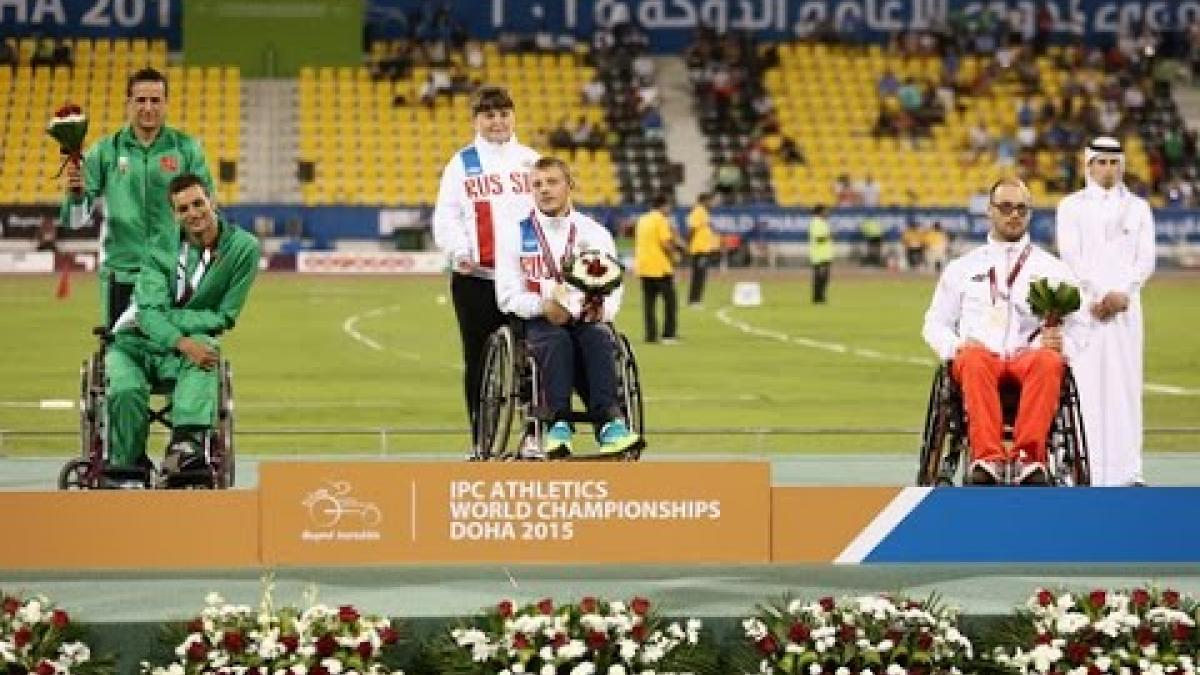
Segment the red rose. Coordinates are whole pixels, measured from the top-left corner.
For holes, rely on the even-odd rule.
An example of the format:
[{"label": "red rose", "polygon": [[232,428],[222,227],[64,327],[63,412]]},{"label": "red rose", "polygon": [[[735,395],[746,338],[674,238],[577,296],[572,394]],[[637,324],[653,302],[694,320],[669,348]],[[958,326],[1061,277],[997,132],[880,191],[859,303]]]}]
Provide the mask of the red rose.
[{"label": "red rose", "polygon": [[843,625],[839,631],[839,638],[845,642],[853,642],[857,636],[857,631],[855,627],[850,625]]},{"label": "red rose", "polygon": [[17,612],[21,605],[21,603],[17,598],[10,596],[6,596],[3,601],[3,611],[9,615],[13,615]]},{"label": "red rose", "polygon": [[294,635],[287,635],[280,638],[280,642],[284,647],[287,653],[294,653],[298,650],[299,644],[298,636]]},{"label": "red rose", "polygon": [[544,598],[537,603],[537,608],[540,613],[544,615],[549,615],[553,613],[554,607],[552,599],[548,598]]},{"label": "red rose", "polygon": [[245,675],[265,675],[257,666],[253,666],[248,668]]},{"label": "red rose", "polygon": [[22,627],[15,632],[13,638],[14,646],[19,650],[26,646],[32,640],[32,631],[26,627]]},{"label": "red rose", "polygon": [[1172,626],[1172,637],[1178,641],[1184,641],[1188,639],[1191,631],[1189,627],[1181,623],[1177,623]]},{"label": "red rose", "polygon": [[933,644],[933,636],[927,632],[922,632],[917,637],[917,644],[920,649],[927,650],[931,648]]},{"label": "red rose", "polygon": [[1037,634],[1035,638],[1035,643],[1039,645],[1047,645],[1051,643],[1052,637],[1048,632],[1042,632]]},{"label": "red rose", "polygon": [[904,638],[904,634],[902,631],[894,629],[889,629],[886,634],[886,638],[895,644],[899,644]]},{"label": "red rose", "polygon": [[359,612],[353,607],[348,605],[344,605],[339,608],[338,617],[341,622],[346,623],[352,623],[358,620],[360,616]]},{"label": "red rose", "polygon": [[645,625],[639,623],[632,628],[631,635],[635,641],[642,642],[647,638],[647,629]]},{"label": "red rose", "polygon": [[1162,597],[1163,604],[1170,608],[1176,608],[1178,605],[1180,597],[1179,593],[1173,590],[1167,590],[1163,592]]},{"label": "red rose", "polygon": [[1066,650],[1068,659],[1073,663],[1077,665],[1084,663],[1086,661],[1089,651],[1088,647],[1080,643],[1076,642],[1068,645]]},{"label": "red rose", "polygon": [[580,602],[580,608],[583,613],[593,613],[597,611],[598,604],[596,598],[591,596],[585,596]]},{"label": "red rose", "polygon": [[189,633],[204,633],[204,626],[202,618],[197,617],[187,624],[186,628]]},{"label": "red rose", "polygon": [[1097,608],[1101,608],[1105,607],[1106,601],[1106,592],[1103,590],[1093,590],[1089,596],[1089,600],[1093,607]]},{"label": "red rose", "polygon": [[567,635],[563,633],[556,633],[553,638],[551,643],[554,648],[560,648],[565,645],[569,642]]},{"label": "red rose", "polygon": [[68,626],[70,622],[69,616],[67,612],[61,609],[57,609],[52,612],[51,623],[54,628],[62,629]]},{"label": "red rose", "polygon": [[38,664],[34,672],[38,675],[53,675],[56,671],[54,664],[43,658]]},{"label": "red rose", "polygon": [[241,653],[245,648],[245,641],[240,632],[234,631],[226,631],[223,636],[222,643],[227,650],[234,653]]},{"label": "red rose", "polygon": [[526,649],[531,645],[526,635],[522,633],[519,633],[514,636],[513,643],[513,647],[518,650]]},{"label": "red rose", "polygon": [[394,644],[399,640],[399,635],[397,631],[389,626],[382,628],[379,632],[380,638],[384,644]]},{"label": "red rose", "polygon": [[510,618],[513,614],[513,602],[506,600],[501,602],[497,606],[497,610],[501,618]]},{"label": "red rose", "polygon": [[359,643],[356,650],[359,656],[364,659],[368,659],[373,655],[374,651],[372,644],[368,641],[364,641]]},{"label": "red rose", "polygon": [[1101,675],[1102,671],[1098,667],[1094,665],[1090,665],[1088,668],[1088,675]]},{"label": "red rose", "polygon": [[314,665],[309,668],[307,675],[329,675],[328,670],[324,667],[320,665]]},{"label": "red rose", "polygon": [[810,629],[804,624],[797,622],[792,625],[787,636],[791,642],[798,643],[804,642],[808,640],[810,636]]},{"label": "red rose", "polygon": [[189,661],[201,662],[205,660],[208,652],[208,647],[202,642],[192,642],[187,651],[187,657]]},{"label": "red rose", "polygon": [[1135,589],[1131,594],[1131,602],[1135,608],[1140,608],[1145,607],[1148,603],[1150,599],[1149,593],[1144,589]]},{"label": "red rose", "polygon": [[1037,593],[1037,601],[1040,607],[1044,607],[1051,606],[1054,602],[1054,595],[1050,591],[1042,589]]},{"label": "red rose", "polygon": [[1154,643],[1155,641],[1154,630],[1148,627],[1141,627],[1136,632],[1135,636],[1139,645],[1142,646],[1146,646]]},{"label": "red rose", "polygon": [[586,637],[586,643],[589,649],[598,650],[604,647],[608,641],[607,635],[598,631],[589,631]]},{"label": "red rose", "polygon": [[914,600],[910,600],[905,603],[905,609],[913,610],[916,609],[923,609],[923,603],[919,601]]},{"label": "red rose", "polygon": [[755,643],[759,652],[764,655],[769,655],[773,654],[777,651],[779,646],[777,641],[772,634],[769,633]]},{"label": "red rose", "polygon": [[823,610],[827,612],[832,611],[835,607],[835,602],[833,598],[829,596],[827,596],[820,599],[819,603]]},{"label": "red rose", "polygon": [[638,596],[633,599],[630,606],[632,611],[636,614],[640,616],[646,615],[650,607],[650,601],[643,597]]},{"label": "red rose", "polygon": [[335,652],[337,645],[335,638],[327,632],[318,639],[315,646],[317,651],[317,654],[322,657],[329,657]]}]

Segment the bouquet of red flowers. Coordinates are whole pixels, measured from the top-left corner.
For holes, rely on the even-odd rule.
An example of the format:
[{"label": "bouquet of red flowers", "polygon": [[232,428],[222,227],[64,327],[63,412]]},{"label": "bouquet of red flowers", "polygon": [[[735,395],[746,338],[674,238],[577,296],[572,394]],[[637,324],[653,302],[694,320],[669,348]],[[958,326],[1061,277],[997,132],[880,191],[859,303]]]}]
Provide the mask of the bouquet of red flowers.
[{"label": "bouquet of red flowers", "polygon": [[0,673],[29,673],[33,675],[111,675],[114,671],[111,658],[95,658],[90,648],[82,639],[84,633],[65,610],[57,607],[44,596],[20,597],[0,593]]},{"label": "bouquet of red flowers", "polygon": [[60,152],[64,157],[64,161],[55,177],[59,177],[69,162],[79,167],[82,160],[84,142],[88,127],[88,119],[79,105],[68,103],[56,110],[47,128],[47,133],[59,143]]}]

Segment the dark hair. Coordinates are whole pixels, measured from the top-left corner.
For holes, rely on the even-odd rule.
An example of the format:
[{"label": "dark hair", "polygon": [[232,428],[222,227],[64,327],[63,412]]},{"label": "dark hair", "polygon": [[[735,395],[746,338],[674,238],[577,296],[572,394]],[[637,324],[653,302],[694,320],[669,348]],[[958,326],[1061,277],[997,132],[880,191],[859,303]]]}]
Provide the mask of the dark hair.
[{"label": "dark hair", "polygon": [[654,209],[660,209],[669,206],[671,199],[666,193],[659,193],[652,198],[651,205]]},{"label": "dark hair", "polygon": [[568,163],[564,160],[560,158],[552,156],[541,156],[533,165],[533,170],[545,170],[557,168],[562,172],[568,184],[571,188],[575,188],[575,179],[572,171]]},{"label": "dark hair", "polygon": [[818,216],[821,216],[825,214],[827,210],[826,206],[822,204],[818,204],[813,207],[813,213]]},{"label": "dark hair", "polygon": [[207,184],[198,176],[194,174],[186,173],[177,176],[170,181],[168,188],[169,194],[172,198],[177,194],[194,186],[200,186],[204,192],[206,196],[211,196]]},{"label": "dark hair", "polygon": [[167,95],[168,91],[168,83],[164,74],[154,68],[146,67],[135,72],[129,76],[127,83],[127,98],[131,98],[133,86],[137,83],[144,82],[162,82],[164,90],[164,99]]},{"label": "dark hair", "polygon": [[494,85],[484,85],[478,89],[472,99],[471,106],[473,116],[481,113],[499,110],[514,110],[515,106],[511,96],[505,88]]},{"label": "dark hair", "polygon": [[712,200],[712,194],[707,192],[702,192],[697,195],[696,200],[697,203],[702,203],[706,204]]}]

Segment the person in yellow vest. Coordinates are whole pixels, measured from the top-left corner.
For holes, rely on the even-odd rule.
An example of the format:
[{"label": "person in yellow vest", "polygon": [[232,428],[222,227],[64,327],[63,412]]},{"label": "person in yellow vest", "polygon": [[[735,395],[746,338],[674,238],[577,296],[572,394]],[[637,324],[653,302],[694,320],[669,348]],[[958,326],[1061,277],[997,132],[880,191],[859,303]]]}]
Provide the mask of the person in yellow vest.
[{"label": "person in yellow vest", "polygon": [[822,205],[817,205],[814,209],[809,225],[809,256],[813,271],[813,302],[817,304],[824,304],[827,300],[826,293],[830,277],[831,264],[833,257],[833,241],[831,229],[826,217],[827,209]]},{"label": "person in yellow vest", "polygon": [[661,340],[663,344],[673,344],[678,341],[677,326],[677,297],[673,282],[673,256],[682,249],[669,220],[670,200],[665,194],[654,197],[651,210],[638,219],[635,232],[635,274],[640,278],[643,291],[643,309],[645,324],[645,341],[652,344],[659,341],[657,328],[656,307],[658,297],[663,296],[666,314]]},{"label": "person in yellow vest", "polygon": [[916,220],[909,220],[906,227],[901,233],[901,242],[903,247],[908,268],[914,270],[920,270],[924,264],[926,241],[925,232]]},{"label": "person in yellow vest", "polygon": [[689,288],[688,302],[691,307],[702,307],[703,298],[707,269],[717,263],[720,253],[719,242],[711,226],[709,211],[713,197],[707,193],[701,193],[697,198],[695,206],[687,217],[689,237],[689,252],[692,262],[692,271]]}]

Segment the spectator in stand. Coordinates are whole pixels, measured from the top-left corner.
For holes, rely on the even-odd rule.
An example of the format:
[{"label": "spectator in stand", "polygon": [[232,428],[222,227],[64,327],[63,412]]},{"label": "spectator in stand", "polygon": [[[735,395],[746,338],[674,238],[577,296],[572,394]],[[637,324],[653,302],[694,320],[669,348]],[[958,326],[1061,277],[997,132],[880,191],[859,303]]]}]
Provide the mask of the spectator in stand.
[{"label": "spectator in stand", "polygon": [[8,65],[15,70],[19,61],[19,53],[11,38],[0,40],[0,66]]},{"label": "spectator in stand", "polygon": [[58,66],[67,66],[69,67],[73,65],[73,58],[71,48],[64,39],[58,38],[54,41],[52,56],[53,65]]},{"label": "spectator in stand", "polygon": [[575,126],[570,132],[572,143],[574,147],[591,147],[593,144],[593,137],[596,130],[592,122],[586,116],[580,115]]},{"label": "spectator in stand", "polygon": [[642,115],[642,127],[645,138],[652,140],[661,140],[664,136],[664,124],[661,114],[656,106],[652,106],[645,109]]},{"label": "spectator in stand", "polygon": [[858,184],[856,189],[860,196],[860,202],[862,206],[869,207],[878,207],[880,202],[881,192],[880,185],[874,179],[869,172],[862,181]]},{"label": "spectator in stand", "polygon": [[920,270],[924,263],[924,259],[926,240],[924,233],[915,219],[910,219],[901,234],[901,243],[905,253],[905,257],[908,268],[914,270]]},{"label": "spectator in stand", "polygon": [[805,164],[806,160],[802,151],[792,137],[788,136],[783,136],[780,146],[779,153],[781,158],[786,162],[790,164]]},{"label": "spectator in stand", "polygon": [[877,84],[877,92],[880,98],[885,98],[891,96],[895,96],[899,90],[900,84],[897,78],[890,68],[886,68],[880,78]]},{"label": "spectator in stand", "polygon": [[605,102],[606,92],[606,87],[602,78],[597,76],[585,84],[582,89],[582,96],[584,104],[593,105],[600,105]]},{"label": "spectator in stand", "polygon": [[52,41],[44,37],[40,37],[37,41],[29,64],[34,67],[43,66],[51,67],[55,65],[54,56],[54,45]]},{"label": "spectator in stand", "polygon": [[855,188],[847,174],[843,173],[836,178],[833,187],[834,198],[837,206],[846,206],[851,207],[860,205],[862,201],[862,197]]},{"label": "spectator in stand", "polygon": [[567,118],[560,118],[558,124],[549,132],[548,139],[551,148],[556,149],[573,149],[574,145],[574,141],[572,133],[568,127]]}]

